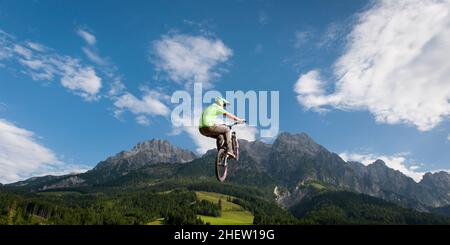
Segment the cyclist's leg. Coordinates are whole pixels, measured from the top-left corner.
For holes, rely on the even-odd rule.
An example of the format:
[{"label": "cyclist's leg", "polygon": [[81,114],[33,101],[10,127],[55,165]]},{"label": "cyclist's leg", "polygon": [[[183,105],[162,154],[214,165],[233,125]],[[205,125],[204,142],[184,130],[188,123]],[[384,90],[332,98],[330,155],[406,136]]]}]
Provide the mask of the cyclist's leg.
[{"label": "cyclist's leg", "polygon": [[221,134],[219,133],[218,133],[210,129],[212,127],[202,127],[204,128],[199,128],[199,132],[204,136],[212,138],[217,139],[217,137]]},{"label": "cyclist's leg", "polygon": [[223,135],[221,134],[217,136],[216,144],[217,148],[218,149],[223,148],[221,147],[225,145],[225,140]]},{"label": "cyclist's leg", "polygon": [[225,143],[223,134],[220,133],[215,130],[211,127],[202,127],[204,128],[199,128],[199,132],[204,136],[216,139],[216,146],[218,150],[224,143],[223,143],[224,141]]},{"label": "cyclist's leg", "polygon": [[224,136],[227,147],[229,153],[233,153],[232,150],[231,131],[229,127],[222,125],[216,125],[214,126],[208,127],[206,128],[209,134],[214,135],[216,135],[216,137],[221,134],[222,135]]}]

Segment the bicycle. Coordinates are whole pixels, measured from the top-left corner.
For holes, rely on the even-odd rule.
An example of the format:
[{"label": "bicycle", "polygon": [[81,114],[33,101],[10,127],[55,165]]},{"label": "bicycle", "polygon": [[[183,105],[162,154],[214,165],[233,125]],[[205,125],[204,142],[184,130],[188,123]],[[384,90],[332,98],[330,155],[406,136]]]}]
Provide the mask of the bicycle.
[{"label": "bicycle", "polygon": [[[220,182],[224,182],[227,176],[228,166],[228,159],[229,157],[227,153],[228,151],[227,147],[225,143],[224,137],[225,136],[221,135],[217,138],[216,142],[218,151],[216,158],[215,167],[216,177]],[[239,145],[235,131],[231,132],[232,152],[233,152],[235,156],[234,160],[238,161],[239,159]],[[224,124],[222,125],[229,127],[231,131],[232,129],[233,127],[239,124],[241,124],[240,122],[236,122],[230,125]],[[241,122],[245,124],[246,121]]]}]

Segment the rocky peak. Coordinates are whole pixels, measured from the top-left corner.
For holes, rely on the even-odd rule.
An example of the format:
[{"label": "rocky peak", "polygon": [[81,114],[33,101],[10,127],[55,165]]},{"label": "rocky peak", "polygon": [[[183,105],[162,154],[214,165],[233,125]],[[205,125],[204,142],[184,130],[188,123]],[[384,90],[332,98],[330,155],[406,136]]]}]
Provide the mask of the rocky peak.
[{"label": "rocky peak", "polygon": [[144,151],[149,151],[155,150],[164,152],[168,152],[177,147],[175,147],[168,142],[168,141],[160,139],[151,139],[153,140],[148,140],[137,144],[132,148],[131,152]]},{"label": "rocky peak", "polygon": [[376,167],[387,167],[386,163],[382,160],[381,159],[377,159],[376,161],[371,164],[371,166]]},{"label": "rocky peak", "polygon": [[194,160],[196,156],[193,152],[177,147],[169,143],[168,141],[159,139],[153,139],[136,144],[130,151],[123,151],[114,156],[109,158],[106,160],[99,163],[95,169],[107,168],[111,167],[116,169],[119,168],[123,170],[129,170],[136,169],[148,164],[165,163],[182,163]]},{"label": "rocky peak", "polygon": [[148,162],[155,163],[165,162],[170,163],[183,163],[192,160],[196,158],[195,154],[190,151],[177,147],[165,140],[159,139],[154,139],[142,142],[137,144],[129,151],[124,153],[129,157],[139,155],[147,159],[140,159]]},{"label": "rocky peak", "polygon": [[450,188],[450,174],[444,171],[442,171],[435,173],[431,173],[429,172],[424,175],[423,178],[420,183],[434,188],[442,188],[446,189]]},{"label": "rocky peak", "polygon": [[295,134],[286,133],[284,132],[279,135],[273,144],[273,148],[285,151],[290,151],[299,152],[304,154],[313,156],[323,151],[327,150],[318,144],[311,138],[305,133]]}]

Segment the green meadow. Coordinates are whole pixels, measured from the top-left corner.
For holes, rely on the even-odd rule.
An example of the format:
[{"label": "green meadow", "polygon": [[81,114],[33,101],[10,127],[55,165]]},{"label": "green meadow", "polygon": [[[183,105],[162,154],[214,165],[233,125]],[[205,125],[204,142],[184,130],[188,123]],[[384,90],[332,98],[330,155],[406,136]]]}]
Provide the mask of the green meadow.
[{"label": "green meadow", "polygon": [[204,222],[213,225],[252,225],[254,216],[250,211],[244,210],[241,206],[236,204],[229,201],[232,197],[227,195],[217,193],[207,192],[195,192],[199,200],[205,200],[210,202],[217,203],[221,200],[221,216],[217,217],[198,215]]}]

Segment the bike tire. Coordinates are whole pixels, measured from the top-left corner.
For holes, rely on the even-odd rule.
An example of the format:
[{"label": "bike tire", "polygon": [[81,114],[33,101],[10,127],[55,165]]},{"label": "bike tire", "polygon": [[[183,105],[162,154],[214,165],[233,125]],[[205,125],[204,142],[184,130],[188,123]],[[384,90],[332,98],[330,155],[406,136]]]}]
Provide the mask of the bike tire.
[{"label": "bike tire", "polygon": [[216,176],[218,180],[218,181],[223,182],[225,181],[227,174],[227,167],[228,169],[227,163],[228,155],[225,149],[221,148],[218,152],[217,154],[215,168],[216,172]]},{"label": "bike tire", "polygon": [[233,134],[232,141],[233,151],[235,155],[235,160],[238,161],[239,159],[239,144],[237,140],[237,137],[234,135]]}]

